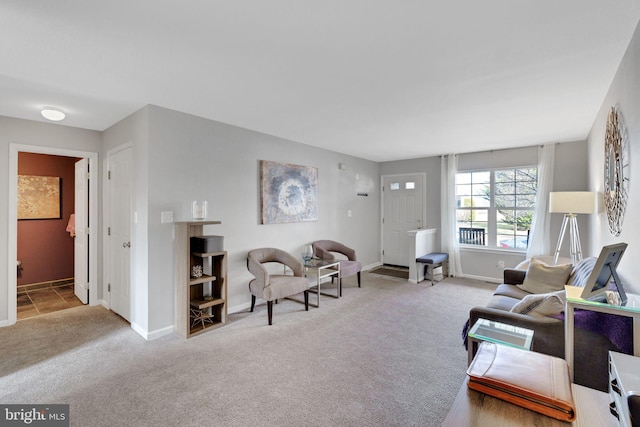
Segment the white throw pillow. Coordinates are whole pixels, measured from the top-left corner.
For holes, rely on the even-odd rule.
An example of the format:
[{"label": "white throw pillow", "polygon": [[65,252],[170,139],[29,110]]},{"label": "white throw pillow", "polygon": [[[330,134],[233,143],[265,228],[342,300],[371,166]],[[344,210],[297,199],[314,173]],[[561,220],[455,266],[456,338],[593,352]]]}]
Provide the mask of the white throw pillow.
[{"label": "white throw pillow", "polygon": [[528,292],[538,294],[564,290],[564,286],[566,285],[572,270],[572,264],[566,264],[553,266],[549,265],[533,258],[529,266],[525,278],[522,284],[517,286]]},{"label": "white throw pillow", "polygon": [[558,314],[564,311],[564,309],[566,298],[566,294],[564,290],[543,294],[534,294],[525,296],[522,300],[512,307],[511,312],[536,316],[550,316]]}]

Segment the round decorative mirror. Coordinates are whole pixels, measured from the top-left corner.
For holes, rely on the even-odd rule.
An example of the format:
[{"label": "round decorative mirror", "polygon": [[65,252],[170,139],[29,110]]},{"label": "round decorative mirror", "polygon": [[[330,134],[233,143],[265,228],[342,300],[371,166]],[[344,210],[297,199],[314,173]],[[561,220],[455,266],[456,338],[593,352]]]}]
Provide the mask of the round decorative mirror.
[{"label": "round decorative mirror", "polygon": [[609,113],[607,122],[605,138],[604,181],[604,200],[608,221],[610,233],[615,236],[620,236],[625,211],[628,192],[629,177],[628,162],[628,144],[624,128],[619,114],[615,107],[612,107]]}]

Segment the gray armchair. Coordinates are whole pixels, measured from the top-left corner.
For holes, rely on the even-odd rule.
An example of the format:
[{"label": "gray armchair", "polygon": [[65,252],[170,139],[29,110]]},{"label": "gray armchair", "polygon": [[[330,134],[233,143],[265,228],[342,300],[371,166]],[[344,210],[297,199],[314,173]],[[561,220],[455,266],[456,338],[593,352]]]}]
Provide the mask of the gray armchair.
[{"label": "gray armchair", "polygon": [[[309,281],[304,275],[303,264],[290,254],[282,250],[274,248],[260,248],[249,252],[247,258],[247,268],[255,277],[249,284],[249,289],[252,295],[251,304],[251,312],[253,312],[257,296],[267,301],[268,315],[268,324],[272,325],[273,302],[280,298],[284,298],[304,291],[305,311],[309,310],[308,297]],[[293,275],[283,274],[271,274],[263,264],[272,262],[283,264],[288,267],[293,271]]]},{"label": "gray armchair", "polygon": [[[340,280],[345,277],[357,274],[358,287],[361,287],[361,273],[362,265],[357,259],[355,250],[335,241],[329,240],[319,240],[312,244],[314,251],[314,256],[327,260],[336,260],[334,253],[339,253],[348,258],[346,259],[340,259]],[[340,282],[339,286],[341,295],[342,286]]]}]

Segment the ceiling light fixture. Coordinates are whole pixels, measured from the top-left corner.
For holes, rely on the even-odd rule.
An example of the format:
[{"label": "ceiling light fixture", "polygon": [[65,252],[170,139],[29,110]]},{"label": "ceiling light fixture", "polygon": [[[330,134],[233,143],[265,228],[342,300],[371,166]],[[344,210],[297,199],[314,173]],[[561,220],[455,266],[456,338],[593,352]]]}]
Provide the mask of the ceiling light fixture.
[{"label": "ceiling light fixture", "polygon": [[57,108],[51,107],[44,107],[41,111],[42,116],[47,119],[53,121],[59,121],[63,120],[66,116],[66,114],[61,110]]}]

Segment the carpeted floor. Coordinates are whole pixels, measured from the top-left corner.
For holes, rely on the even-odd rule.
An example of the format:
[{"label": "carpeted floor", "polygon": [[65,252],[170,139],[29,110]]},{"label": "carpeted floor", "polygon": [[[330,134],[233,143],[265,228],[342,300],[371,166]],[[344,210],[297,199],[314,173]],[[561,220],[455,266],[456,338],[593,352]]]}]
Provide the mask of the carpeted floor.
[{"label": "carpeted floor", "polygon": [[414,284],[402,279],[363,273],[362,288],[357,288],[354,277],[345,279],[342,299],[323,297],[321,307],[305,312],[301,304],[285,300],[274,307],[274,326],[267,326],[266,304],[257,305],[255,313],[244,312],[231,315],[228,325],[185,341],[173,335],[148,342],[135,333],[126,322],[102,307],[84,306],[20,321],[15,325],[0,329],[0,403],[69,403],[71,426],[303,426],[438,426],[443,421],[466,373],[466,353],[461,344],[460,331],[472,306],[485,304],[496,285],[450,277],[436,285]]}]

